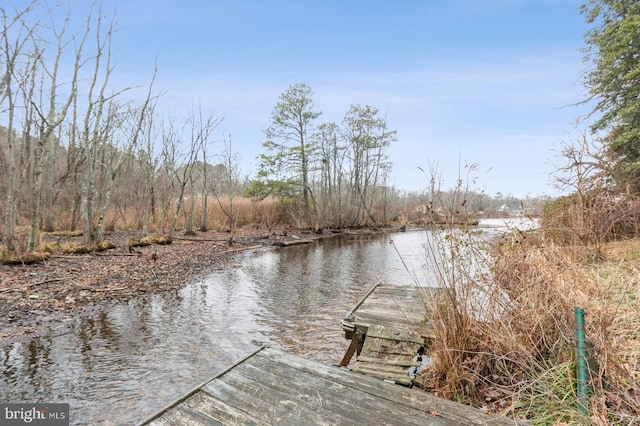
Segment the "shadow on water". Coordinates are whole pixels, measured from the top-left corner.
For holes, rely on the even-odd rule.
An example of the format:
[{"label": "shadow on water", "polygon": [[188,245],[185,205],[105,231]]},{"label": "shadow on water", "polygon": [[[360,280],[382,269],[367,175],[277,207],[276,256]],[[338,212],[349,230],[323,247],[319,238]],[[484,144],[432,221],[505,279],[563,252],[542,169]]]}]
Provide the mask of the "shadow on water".
[{"label": "shadow on water", "polygon": [[327,239],[313,244],[250,252],[239,256],[236,267],[214,273],[179,290],[137,298],[121,304],[105,306],[95,316],[73,319],[68,333],[54,337],[39,337],[0,348],[0,400],[11,402],[63,402],[71,404],[71,424],[130,424],[142,420],[262,345],[268,345],[330,364],[338,363],[347,346],[340,324],[344,316],[375,283],[381,281],[391,284],[412,284],[413,280],[403,265],[402,259],[420,277],[423,262],[426,232],[411,232],[384,236],[344,236]]}]

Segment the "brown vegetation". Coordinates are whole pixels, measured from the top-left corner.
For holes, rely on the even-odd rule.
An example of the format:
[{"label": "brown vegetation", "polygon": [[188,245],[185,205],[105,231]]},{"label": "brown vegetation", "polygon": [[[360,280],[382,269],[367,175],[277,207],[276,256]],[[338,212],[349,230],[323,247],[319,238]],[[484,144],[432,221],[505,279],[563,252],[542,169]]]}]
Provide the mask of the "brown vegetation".
[{"label": "brown vegetation", "polygon": [[[432,301],[436,336],[432,351],[435,363],[420,379],[422,386],[442,396],[467,402],[490,411],[503,413],[538,424],[636,424],[640,421],[640,248],[637,237],[638,213],[637,203],[622,199],[591,199],[583,204],[570,197],[550,206],[540,229],[524,232],[515,230],[486,247],[486,242],[471,233],[452,228],[430,251],[442,250],[451,263],[446,265],[441,258],[428,260],[445,288],[442,298]],[[584,308],[586,316],[587,355],[589,363],[589,392],[588,415],[580,414],[576,392],[576,361],[574,307]]]}]

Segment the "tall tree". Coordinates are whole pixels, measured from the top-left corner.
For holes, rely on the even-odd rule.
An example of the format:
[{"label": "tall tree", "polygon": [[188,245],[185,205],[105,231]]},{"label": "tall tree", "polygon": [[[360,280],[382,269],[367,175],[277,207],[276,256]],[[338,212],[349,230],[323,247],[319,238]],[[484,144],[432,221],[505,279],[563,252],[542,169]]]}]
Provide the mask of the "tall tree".
[{"label": "tall tree", "polygon": [[89,33],[88,27],[77,41],[70,85],[70,89],[63,99],[60,106],[58,90],[61,84],[58,78],[61,62],[66,47],[70,44],[70,40],[65,38],[69,22],[67,17],[59,32],[54,22],[51,26],[52,35],[57,44],[52,67],[48,66],[42,55],[37,55],[45,71],[42,76],[42,80],[49,79],[49,86],[48,93],[43,93],[40,98],[48,99],[48,103],[40,106],[36,104],[31,96],[33,106],[38,113],[41,121],[40,135],[37,141],[35,175],[31,212],[31,224],[27,247],[27,251],[31,252],[35,250],[39,234],[41,219],[41,206],[43,199],[45,203],[44,228],[49,231],[53,230],[53,189],[54,167],[57,145],[57,138],[55,133],[65,119],[73,100],[77,96],[78,76],[82,65],[83,47]]},{"label": "tall tree", "polygon": [[351,199],[352,208],[351,217],[354,222],[369,221],[376,222],[372,209],[374,202],[378,200],[383,183],[386,183],[386,179],[391,167],[387,153],[387,149],[396,139],[396,131],[389,130],[386,117],[380,117],[378,108],[370,106],[352,105],[346,114],[343,123],[344,127],[343,134],[348,147],[350,164],[351,168],[350,173]]},{"label": "tall tree", "polygon": [[[101,194],[98,187],[100,176],[106,176],[112,182],[111,178],[114,166],[116,172],[122,164],[122,158],[110,143],[110,138],[117,134],[117,128],[121,123],[122,116],[119,105],[115,99],[129,87],[117,92],[108,93],[110,80],[114,67],[112,63],[112,38],[114,30],[114,24],[112,20],[107,26],[103,26],[105,18],[99,11],[94,18],[93,9],[86,19],[86,25],[95,36],[94,56],[92,57],[93,65],[88,81],[87,99],[81,126],[74,125],[80,132],[79,136],[83,161],[87,166],[83,177],[82,198],[81,204],[84,242],[90,244],[101,242],[102,234],[103,219],[99,206]],[[119,164],[106,164],[105,159],[105,154],[109,161],[114,161]],[[110,183],[107,183],[107,192],[111,189]],[[107,202],[110,193],[106,192]],[[78,118],[74,113],[74,121]]]},{"label": "tall tree", "polygon": [[319,175],[319,191],[321,199],[322,210],[320,216],[329,221],[322,225],[333,224],[342,225],[341,221],[342,217],[340,213],[342,208],[342,190],[344,178],[344,165],[346,158],[346,148],[341,142],[339,127],[334,123],[324,123],[318,126],[317,132],[313,135],[314,141],[317,145],[319,153],[319,164],[318,169]]},{"label": "tall tree", "polygon": [[604,131],[608,133],[606,138],[613,157],[617,159],[618,181],[635,193],[640,193],[640,3],[636,0],[590,0],[580,8],[588,23],[595,26],[586,33],[585,59],[592,64],[592,69],[585,75],[584,84],[589,89],[592,99],[596,100],[594,111],[603,115],[591,126],[593,132]]},{"label": "tall tree", "polygon": [[[169,237],[173,238],[177,225],[177,221],[184,204],[186,188],[188,184],[192,183],[197,169],[197,158],[201,150],[201,145],[210,134],[209,132],[211,123],[207,122],[207,124],[201,122],[197,116],[193,114],[189,122],[184,125],[191,125],[191,132],[190,141],[187,152],[181,152],[183,139],[184,128],[178,130],[172,120],[169,120],[167,125],[164,126],[162,134],[163,147],[163,151],[162,155],[165,168],[168,174],[178,186],[178,197],[169,231]],[[192,193],[192,197],[196,194]]]},{"label": "tall tree", "polygon": [[[220,178],[220,188],[214,192],[218,205],[226,217],[228,226],[230,233],[229,244],[234,242],[238,217],[238,208],[234,205],[234,201],[237,190],[236,187],[240,178],[240,171],[239,167],[240,159],[239,154],[233,152],[231,136],[226,137],[228,138],[224,138],[224,147],[222,155],[222,162],[219,166],[222,171]],[[226,209],[221,198],[224,193],[228,199],[228,206]]]},{"label": "tall tree", "polygon": [[158,137],[158,127],[155,121],[155,103],[150,106],[149,113],[142,125],[140,139],[140,146],[136,157],[141,173],[142,183],[142,189],[138,195],[142,204],[142,233],[145,237],[149,235],[149,226],[150,218],[155,219],[156,209],[155,181],[160,168],[161,155],[155,147],[155,143]]},{"label": "tall tree", "polygon": [[20,183],[21,173],[15,162],[20,149],[21,138],[19,138],[15,127],[15,122],[18,117],[19,109],[16,97],[18,88],[26,84],[31,74],[28,70],[35,65],[36,58],[33,52],[25,52],[25,46],[28,41],[33,39],[34,31],[38,28],[38,23],[31,25],[27,23],[25,16],[32,11],[33,2],[23,9],[16,11],[11,17],[3,6],[0,10],[1,28],[0,37],[0,110],[7,117],[7,152],[6,156],[7,170],[2,173],[7,179],[6,187],[4,227],[3,237],[5,249],[9,252],[15,252],[15,234],[18,214],[17,193]]},{"label": "tall tree", "polygon": [[[209,145],[213,143],[212,136],[213,132],[223,120],[223,117],[215,118],[211,116],[204,118],[202,111],[202,107],[199,103],[197,110],[193,110],[193,123],[201,141],[202,164],[201,177],[201,211],[200,230],[204,232],[207,228],[208,197],[209,193],[208,162],[208,151]],[[195,201],[195,195],[193,192],[192,195]]]},{"label": "tall tree", "polygon": [[302,191],[305,210],[309,212],[311,193],[309,180],[311,159],[314,153],[314,147],[308,136],[313,126],[314,122],[322,113],[316,110],[313,98],[313,93],[310,87],[303,83],[299,83],[289,87],[280,97],[271,115],[271,124],[264,132],[267,140],[262,144],[270,153],[260,155],[259,177],[268,179],[265,185],[267,190],[273,192],[280,190],[291,192],[295,188]]}]

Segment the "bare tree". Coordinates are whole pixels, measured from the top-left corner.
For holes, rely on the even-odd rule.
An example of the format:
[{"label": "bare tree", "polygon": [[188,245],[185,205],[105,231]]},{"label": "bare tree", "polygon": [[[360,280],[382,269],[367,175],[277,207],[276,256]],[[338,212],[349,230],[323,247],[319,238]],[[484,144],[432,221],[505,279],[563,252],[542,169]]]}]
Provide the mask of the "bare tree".
[{"label": "bare tree", "polygon": [[197,111],[193,112],[194,125],[202,141],[201,147],[202,159],[202,163],[201,180],[202,184],[201,199],[201,212],[200,231],[207,231],[207,212],[208,208],[207,204],[209,191],[208,182],[209,184],[208,173],[208,147],[213,142],[211,139],[213,131],[216,129],[223,120],[223,118],[215,118],[210,116],[205,119],[202,113],[202,108],[199,103]]},{"label": "bare tree", "polygon": [[324,218],[324,220],[342,227],[342,216],[341,212],[343,199],[342,194],[344,177],[344,165],[346,158],[346,147],[340,144],[340,131],[338,127],[335,123],[324,123],[319,126],[313,137],[319,153],[319,183],[320,187],[317,192],[320,194],[321,200],[320,204],[323,210],[319,212],[319,217]]},{"label": "bare tree", "polygon": [[141,197],[142,209],[142,232],[145,237],[149,234],[149,225],[150,217],[155,217],[156,213],[156,203],[155,182],[156,176],[160,168],[161,153],[157,153],[155,147],[155,143],[157,136],[157,127],[155,123],[155,104],[149,105],[149,111],[145,119],[142,123],[141,134],[141,142],[137,157],[138,164],[140,168],[142,176],[142,189],[139,195]]},{"label": "bare tree", "polygon": [[[90,12],[85,25],[90,29],[94,20],[96,29],[91,31],[95,36],[95,50],[91,59],[94,65],[92,72],[88,79],[87,99],[79,137],[84,165],[84,178],[82,184],[82,196],[81,209],[82,213],[84,241],[89,244],[100,242],[104,236],[104,216],[110,201],[112,186],[118,171],[124,162],[130,155],[140,133],[140,129],[151,100],[150,91],[142,107],[135,113],[126,109],[118,100],[121,94],[131,89],[129,86],[119,90],[109,89],[110,80],[114,67],[111,56],[114,27],[113,19],[103,28],[104,15],[97,13],[95,19]],[[131,132],[126,137],[123,132]]]},{"label": "bare tree", "polygon": [[349,150],[350,169],[351,204],[352,208],[351,215],[353,223],[367,222],[371,220],[375,224],[377,219],[373,216],[372,208],[382,184],[384,180],[383,176],[390,171],[390,165],[386,151],[389,145],[395,141],[395,131],[388,130],[386,117],[378,117],[378,109],[370,106],[364,106],[352,105],[344,119],[344,137]]},{"label": "bare tree", "polygon": [[[71,41],[64,39],[67,30],[68,20],[64,24],[58,33],[54,23],[51,24],[53,34],[57,43],[53,66],[49,69],[42,55],[38,55],[44,72],[42,79],[49,78],[48,105],[39,106],[33,100],[33,96],[28,97],[37,112],[42,124],[36,152],[35,177],[31,213],[31,223],[27,249],[30,252],[36,249],[41,221],[41,204],[44,197],[45,205],[44,229],[53,231],[53,187],[54,165],[57,147],[56,131],[65,119],[77,92],[78,77],[82,62],[82,50],[89,33],[89,28],[87,27],[76,48],[73,72],[69,91],[61,106],[58,105],[58,89],[60,85],[58,78],[60,64],[64,51]],[[43,179],[45,188],[43,192]]]},{"label": "bare tree", "polygon": [[187,153],[181,153],[182,143],[182,129],[177,129],[173,121],[169,120],[163,128],[162,140],[163,142],[163,161],[168,175],[174,179],[178,186],[178,197],[175,208],[169,231],[169,237],[173,238],[178,220],[184,201],[186,187],[192,177],[197,157],[201,149],[202,140],[198,135],[193,125],[192,128],[191,138]]},{"label": "bare tree", "polygon": [[[192,172],[188,179],[189,193],[189,198],[188,211],[185,207],[184,215],[185,213],[185,235],[195,235],[194,226],[195,222],[196,204],[197,201],[196,184],[201,178],[204,167],[196,161],[195,163]],[[202,167],[198,167],[199,164]]]},{"label": "bare tree", "polygon": [[555,229],[557,234],[562,236],[562,242],[572,242],[594,247],[599,253],[603,243],[612,237],[614,230],[627,219],[637,215],[640,208],[638,201],[630,193],[629,189],[624,197],[617,185],[620,180],[616,178],[617,164],[608,156],[611,152],[603,141],[590,139],[584,133],[576,140],[564,143],[559,153],[564,163],[557,167],[554,175],[556,188],[573,193],[564,200],[564,208],[555,210],[551,214],[545,213],[544,218],[547,229]]},{"label": "bare tree", "polygon": [[614,162],[608,157],[606,146],[597,139],[590,139],[583,133],[577,140],[563,143],[559,153],[563,163],[557,166],[554,174],[555,186],[562,191],[574,191],[579,194],[583,194],[597,187],[611,186],[615,183],[614,174]]},{"label": "bare tree", "polygon": [[[231,137],[224,138],[224,149],[221,156],[223,161],[224,170],[223,181],[223,186],[220,191],[216,191],[214,194],[220,208],[223,212],[227,219],[227,223],[230,234],[229,243],[231,244],[235,239],[238,216],[238,211],[234,204],[234,200],[236,192],[235,186],[239,180],[240,172],[239,167],[240,159],[238,153],[233,153]],[[229,203],[227,208],[222,201],[222,194],[226,195]]]},{"label": "bare tree", "polygon": [[[0,8],[1,29],[0,34],[0,54],[2,58],[3,67],[0,71],[0,112],[7,115],[7,151],[6,158],[7,162],[6,179],[5,216],[3,237],[5,249],[10,253],[15,252],[15,235],[18,210],[16,192],[19,185],[20,172],[16,166],[16,154],[19,149],[17,145],[20,141],[16,133],[15,122],[19,107],[16,103],[16,95],[17,87],[26,83],[23,79],[30,74],[26,72],[33,64],[34,57],[28,52],[24,52],[25,45],[31,39],[39,24],[28,25],[23,18],[32,10],[33,2],[21,10],[16,11],[14,16],[8,16],[6,9]],[[25,58],[31,58],[25,62],[20,60]]]},{"label": "bare tree", "polygon": [[132,159],[133,154],[139,143],[148,115],[154,111],[152,104],[153,100],[152,93],[153,83],[155,79],[155,75],[149,87],[146,99],[141,106],[137,108],[128,107],[124,112],[120,112],[121,106],[112,101],[109,105],[109,111],[106,118],[107,127],[114,126],[114,131],[106,130],[105,134],[111,142],[109,145],[105,144],[102,149],[102,158],[101,165],[105,170],[105,174],[102,191],[103,195],[97,223],[97,238],[100,242],[104,236],[104,225],[106,212],[110,204],[113,185],[116,180],[119,171],[125,162]]}]

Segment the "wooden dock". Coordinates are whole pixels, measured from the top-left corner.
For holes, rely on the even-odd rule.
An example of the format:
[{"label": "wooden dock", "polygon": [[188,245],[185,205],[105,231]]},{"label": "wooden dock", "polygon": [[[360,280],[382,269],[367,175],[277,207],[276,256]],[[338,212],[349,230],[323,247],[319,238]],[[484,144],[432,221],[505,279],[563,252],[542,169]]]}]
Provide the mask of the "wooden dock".
[{"label": "wooden dock", "polygon": [[370,326],[377,325],[407,329],[417,332],[426,339],[434,339],[433,328],[428,321],[427,302],[433,299],[437,289],[428,287],[406,286],[387,285],[379,283],[374,285],[358,304],[348,313],[342,323],[342,327],[345,332],[345,337],[350,340],[356,331],[366,333]]},{"label": "wooden dock", "polygon": [[488,415],[476,409],[432,396],[426,392],[397,385],[353,372],[345,368],[329,366],[268,348],[256,352],[197,388],[156,415],[140,424],[147,425],[270,425],[277,424],[300,425],[356,425],[373,424],[396,425],[514,425],[514,421],[495,415]]},{"label": "wooden dock", "polygon": [[431,323],[428,321],[429,315],[427,307],[435,295],[437,289],[412,286],[401,286],[385,285],[378,283],[372,287],[364,297],[347,315],[341,323],[346,336],[351,342],[340,364],[342,366],[348,366],[354,354],[357,354],[353,370],[381,379],[408,386],[412,386],[415,375],[410,375],[410,369],[416,369],[424,366],[429,360],[426,353],[435,336]]}]

